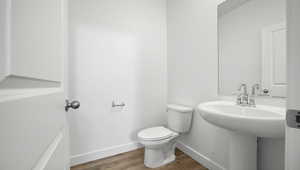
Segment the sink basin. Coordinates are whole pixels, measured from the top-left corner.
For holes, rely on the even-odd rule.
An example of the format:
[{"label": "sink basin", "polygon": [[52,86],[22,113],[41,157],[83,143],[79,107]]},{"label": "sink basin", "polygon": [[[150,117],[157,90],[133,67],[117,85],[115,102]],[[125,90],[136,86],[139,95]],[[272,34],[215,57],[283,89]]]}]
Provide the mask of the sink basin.
[{"label": "sink basin", "polygon": [[261,137],[276,138],[280,138],[284,137],[285,133],[285,109],[283,108],[262,105],[258,105],[255,107],[244,107],[236,105],[234,102],[224,101],[216,101],[214,102],[210,102],[204,103],[199,105],[198,108],[202,117],[207,121],[217,126],[233,131]]},{"label": "sink basin", "polygon": [[210,123],[222,128],[228,129],[230,135],[229,158],[229,170],[257,170],[257,137],[279,138],[283,138],[285,134],[285,109],[283,108],[262,105],[258,105],[255,107],[245,107],[236,105],[234,102],[226,101],[217,101],[213,102],[209,102],[201,104],[198,107],[199,112],[204,119]]}]

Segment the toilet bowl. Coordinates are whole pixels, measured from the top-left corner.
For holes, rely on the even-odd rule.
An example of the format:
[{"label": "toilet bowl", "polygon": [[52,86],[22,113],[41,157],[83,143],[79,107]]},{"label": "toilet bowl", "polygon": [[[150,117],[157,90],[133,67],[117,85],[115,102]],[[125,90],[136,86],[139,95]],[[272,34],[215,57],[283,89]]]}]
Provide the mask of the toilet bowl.
[{"label": "toilet bowl", "polygon": [[162,166],[171,162],[175,160],[175,150],[176,140],[179,135],[179,134],[168,129],[164,127],[152,127],[154,128],[145,129],[138,133],[138,137],[140,141],[140,143],[144,145],[145,147],[145,154],[144,163],[146,167],[152,168],[156,168]]},{"label": "toilet bowl", "polygon": [[168,127],[160,126],[150,128],[142,130],[137,135],[140,143],[145,146],[144,163],[146,167],[152,168],[156,168],[167,164],[175,160],[175,154],[176,140],[180,134],[189,131],[192,115],[193,109],[189,107],[182,106],[176,105],[168,105]]}]

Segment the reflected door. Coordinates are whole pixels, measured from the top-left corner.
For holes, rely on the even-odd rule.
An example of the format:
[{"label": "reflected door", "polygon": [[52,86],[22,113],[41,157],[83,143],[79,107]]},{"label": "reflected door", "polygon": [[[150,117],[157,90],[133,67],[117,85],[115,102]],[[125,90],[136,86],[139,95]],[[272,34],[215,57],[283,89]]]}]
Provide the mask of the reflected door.
[{"label": "reflected door", "polygon": [[286,97],[287,80],[286,79],[286,57],[287,59],[286,52],[286,35],[287,31],[285,22],[281,24],[279,24],[267,27],[263,30],[263,41],[262,54],[263,58],[262,63],[262,85],[263,89],[267,89],[270,91],[270,95],[276,97]]}]

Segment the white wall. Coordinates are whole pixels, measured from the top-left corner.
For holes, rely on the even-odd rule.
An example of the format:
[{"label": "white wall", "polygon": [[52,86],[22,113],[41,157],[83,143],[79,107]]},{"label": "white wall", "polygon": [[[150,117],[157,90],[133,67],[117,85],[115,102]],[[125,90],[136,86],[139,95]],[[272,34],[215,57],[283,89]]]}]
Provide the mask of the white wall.
[{"label": "white wall", "polygon": [[[217,4],[223,0],[216,1],[206,0],[167,0],[167,7],[164,0],[90,0],[83,3],[79,0],[73,0],[70,4],[70,63],[70,90],[70,98],[80,100],[82,104],[80,109],[69,113],[71,136],[71,145],[72,163],[75,164],[99,158],[138,147],[136,143],[136,132],[142,128],[165,123],[165,113],[167,86],[168,82],[168,102],[195,106],[199,103],[217,99],[218,90],[217,17]],[[186,147],[191,149],[209,166],[226,169],[228,165],[228,151],[229,141],[227,131],[211,125],[202,119],[199,114],[195,112],[191,132],[180,139],[180,143]],[[127,105],[123,111],[111,110],[111,103],[114,99],[118,101],[124,101]],[[168,43],[168,64],[166,58],[166,21],[167,19]],[[165,72],[168,66],[168,80]]]},{"label": "white wall", "polygon": [[[69,60],[70,74],[70,98],[80,100],[82,105],[78,111],[70,112],[70,125],[72,164],[75,164],[99,158],[120,152],[136,148],[136,135],[139,130],[148,127],[161,124],[165,124],[167,74],[166,65],[166,0],[71,0],[69,8],[69,30],[70,56]],[[110,107],[113,100],[117,102],[125,102],[126,106],[123,110],[115,110]]]},{"label": "white wall", "polygon": [[[178,0],[170,0],[168,3],[168,18],[167,16],[168,30],[168,102],[178,103],[195,106],[200,103],[216,99],[217,95],[218,74],[217,33],[217,1],[201,0],[203,1],[191,0],[182,1]],[[193,125],[190,133],[181,139],[181,143],[189,150],[193,150],[191,155],[199,161],[208,165],[213,164],[212,169],[228,169],[229,161],[228,153],[229,141],[229,137],[228,132],[209,124],[202,119],[197,112],[194,116]],[[261,145],[262,149],[259,162],[265,162],[259,167],[271,169],[274,168],[280,169],[283,165],[283,150],[284,140],[274,140],[264,139]],[[273,101],[273,103],[277,103],[282,106],[285,101]],[[258,101],[264,103],[270,103],[270,101]]]},{"label": "white wall", "polygon": [[[168,0],[168,7],[167,17],[168,29],[168,102],[177,103],[194,106],[202,102],[213,100],[217,97],[218,73],[217,35],[217,6],[220,1],[214,0]],[[198,112],[194,114],[192,129],[190,133],[185,136],[181,139],[182,143],[199,153],[205,162],[210,161],[224,168],[228,168],[228,145],[229,147],[228,135],[226,131],[209,124],[202,119]]]},{"label": "white wall", "polygon": [[220,94],[230,95],[234,92],[236,92],[239,84],[244,83],[251,85],[257,83],[261,83],[262,73],[262,30],[266,27],[285,22],[286,15],[285,4],[286,0],[249,0],[241,6],[232,10],[219,18],[219,46],[220,68]]}]

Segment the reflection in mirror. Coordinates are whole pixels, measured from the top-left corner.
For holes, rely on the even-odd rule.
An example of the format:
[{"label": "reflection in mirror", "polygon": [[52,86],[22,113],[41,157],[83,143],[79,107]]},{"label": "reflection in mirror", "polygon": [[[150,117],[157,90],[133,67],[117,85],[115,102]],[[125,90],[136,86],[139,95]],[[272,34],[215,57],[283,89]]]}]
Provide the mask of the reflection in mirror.
[{"label": "reflection in mirror", "polygon": [[232,95],[236,93],[238,88],[242,83],[247,84],[250,92],[251,91],[250,87],[256,84],[260,84],[259,95],[270,95],[276,97],[286,97],[286,28],[285,21],[286,17],[285,10],[285,0],[228,0],[218,6],[218,19],[219,41],[219,93],[222,95]]},{"label": "reflection in mirror", "polygon": [[50,0],[46,1],[34,0],[0,0],[0,89],[38,88],[59,87],[62,77],[63,53],[63,32],[62,13],[61,6],[62,4],[60,0]]}]

